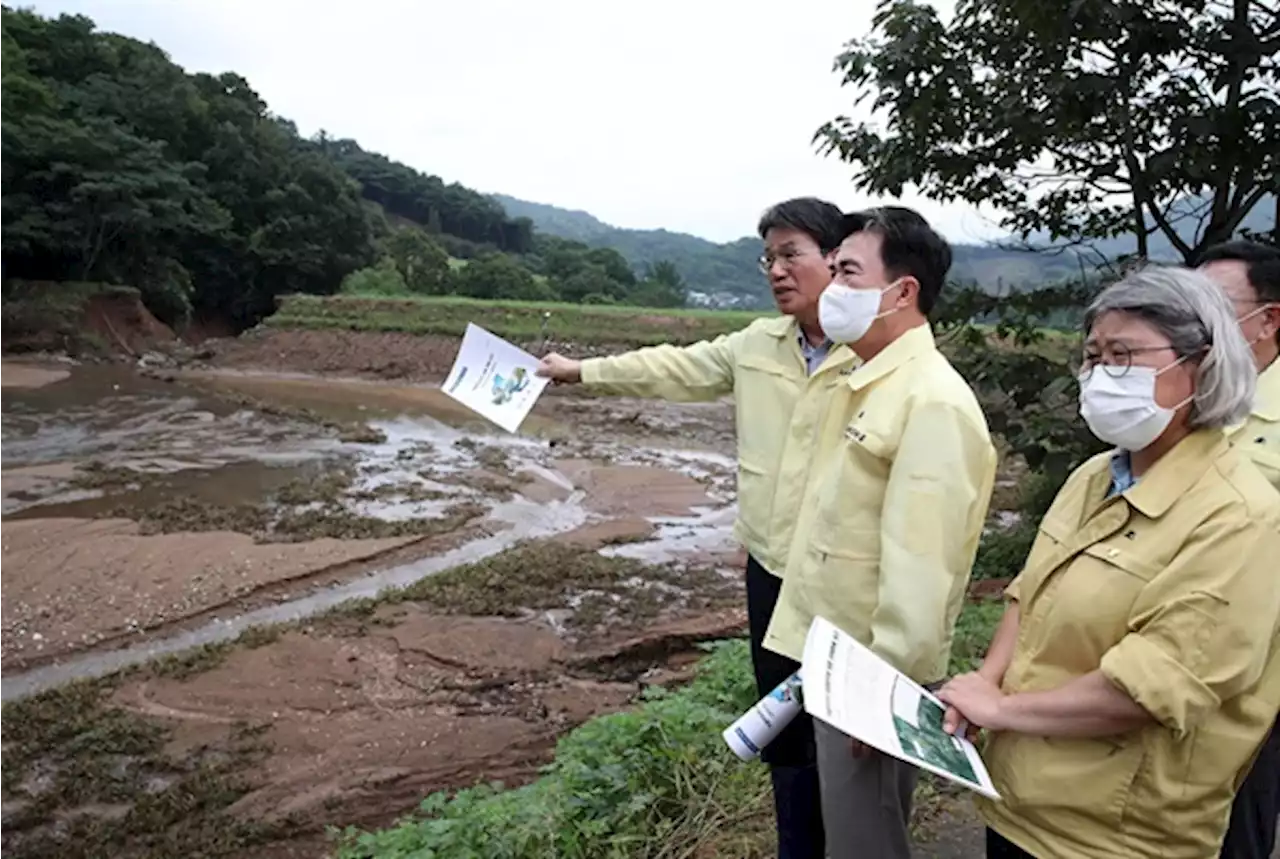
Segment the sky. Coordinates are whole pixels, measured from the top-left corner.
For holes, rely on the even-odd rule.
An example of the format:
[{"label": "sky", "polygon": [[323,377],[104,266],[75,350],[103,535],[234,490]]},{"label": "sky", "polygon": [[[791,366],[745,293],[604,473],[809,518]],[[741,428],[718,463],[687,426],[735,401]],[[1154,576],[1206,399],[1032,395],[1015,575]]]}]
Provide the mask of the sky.
[{"label": "sky", "polygon": [[[663,228],[724,242],[752,234],[760,213],[774,201],[815,194],[850,210],[876,201],[853,191],[849,166],[817,154],[810,139],[821,123],[853,109],[854,91],[842,88],[832,63],[845,41],[868,33],[876,0],[796,0],[791,4],[753,0],[652,0],[624,5],[590,0],[365,0],[341,5],[293,0],[18,0],[41,14],[84,13],[104,29],[155,43],[189,71],[234,71],[245,77],[276,114],[293,120],[306,137],[321,131],[471,188],[589,212],[607,223],[634,229]],[[954,242],[975,242],[1000,235],[988,212],[906,196],[902,202],[917,208]],[[953,0],[937,0],[945,15]]]}]

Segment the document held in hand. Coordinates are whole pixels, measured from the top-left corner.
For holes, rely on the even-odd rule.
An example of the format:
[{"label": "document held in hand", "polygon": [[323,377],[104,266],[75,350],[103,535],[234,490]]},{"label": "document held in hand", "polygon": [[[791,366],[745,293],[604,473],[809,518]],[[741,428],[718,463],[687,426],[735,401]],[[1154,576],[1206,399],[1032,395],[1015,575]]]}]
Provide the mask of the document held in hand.
[{"label": "document held in hand", "polygon": [[975,746],[963,737],[947,734],[941,726],[946,705],[823,617],[814,619],[807,636],[801,671],[803,682],[802,698],[806,712],[866,744],[994,799],[1000,799]]},{"label": "document held in hand", "polygon": [[509,432],[515,432],[530,412],[549,380],[535,375],[538,359],[473,323],[468,323],[457,358],[442,388],[446,394]]}]

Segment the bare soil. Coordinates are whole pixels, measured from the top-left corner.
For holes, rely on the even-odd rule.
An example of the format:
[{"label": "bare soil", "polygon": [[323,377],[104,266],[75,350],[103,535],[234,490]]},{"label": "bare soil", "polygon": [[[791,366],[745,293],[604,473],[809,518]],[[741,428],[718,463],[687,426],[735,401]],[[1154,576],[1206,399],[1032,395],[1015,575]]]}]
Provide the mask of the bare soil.
[{"label": "bare soil", "polygon": [[[78,368],[5,364],[5,443],[4,494],[3,658],[6,674],[69,656],[122,646],[144,634],[159,638],[229,615],[315,593],[393,566],[414,564],[515,528],[534,511],[561,525],[496,555],[423,579],[405,590],[177,655],[103,680],[66,686],[4,707],[4,848],[21,857],[232,855],[311,857],[325,854],[327,825],[377,827],[412,809],[429,792],[495,780],[516,784],[533,778],[564,731],[594,715],[628,706],[646,685],[681,682],[698,658],[697,643],[742,632],[742,555],[731,539],[734,429],[730,402],[676,405],[618,398],[592,400],[564,388],[540,401],[524,438],[500,437],[422,382],[438,382],[453,363],[456,339],[330,331],[265,331],[235,340],[208,340],[209,367],[166,370],[157,380],[86,380]],[[923,846],[919,855],[947,859],[980,855],[968,824],[941,828],[964,836]],[[437,521],[459,503],[478,507],[439,533],[387,535],[373,525]],[[150,341],[120,333],[133,350]],[[278,542],[282,522],[292,527],[290,542]]]},{"label": "bare soil", "polygon": [[[741,632],[741,554],[727,534],[731,515],[703,524],[699,511],[731,511],[733,470],[731,413],[721,405],[646,409],[618,400],[594,411],[568,396],[541,403],[534,436],[497,437],[431,390],[397,383],[271,376],[237,370],[176,371],[162,380],[91,374],[80,366],[13,374],[7,362],[4,377],[43,387],[5,387],[3,655],[7,680],[19,671],[167,636],[262,606],[317,593],[386,568],[416,563],[517,528],[529,510],[570,527],[397,591],[282,627],[252,629],[235,642],[213,644],[107,678],[58,688],[5,706],[4,846],[16,856],[323,855],[326,824],[378,826],[411,809],[428,792],[499,779],[515,784],[534,777],[563,731],[594,715],[627,706],[645,685],[682,681],[697,660],[697,643]],[[413,524],[439,521],[461,505],[471,505],[465,518],[423,538]],[[668,520],[688,544],[666,547]],[[655,548],[674,563],[642,560]]]},{"label": "bare soil", "polygon": [[257,589],[300,578],[332,574],[355,562],[375,563],[379,556],[414,541],[415,537],[374,540],[319,540],[289,544],[256,544],[251,536],[230,532],[186,533],[140,536],[138,523],[123,519],[33,519],[5,522],[3,528],[3,659],[4,671],[20,669],[96,645],[129,643],[121,639],[148,633],[246,597]]},{"label": "bare soil", "polygon": [[[531,545],[490,562],[424,581],[403,599],[358,605],[279,630],[261,632],[234,645],[205,648],[85,688],[67,687],[6,707],[5,848],[18,856],[185,855],[209,849],[213,855],[322,856],[326,824],[381,825],[410,809],[428,792],[497,780],[513,785],[529,780],[550,757],[557,736],[590,717],[628,705],[645,685],[680,681],[696,659],[696,643],[741,633],[740,577],[707,569],[702,586],[694,569],[669,570],[597,555],[603,534],[580,534],[556,547]],[[142,811],[157,795],[166,809],[178,791],[198,804],[201,825]],[[608,593],[610,609],[600,613],[581,598],[590,593]],[[138,849],[162,832],[167,840],[163,855]],[[215,826],[226,834],[225,852],[207,834]],[[69,840],[62,820],[78,821]],[[501,614],[471,613],[489,607]]]},{"label": "bare soil", "polygon": [[7,388],[38,388],[67,378],[70,374],[70,370],[63,368],[30,365],[6,360],[0,366],[0,386]]},{"label": "bare soil", "polygon": [[216,353],[210,361],[213,367],[233,369],[269,369],[273,371],[369,377],[390,380],[439,382],[446,376],[456,357],[459,340],[452,337],[384,332],[361,332],[333,330],[257,329],[238,338],[209,340],[204,344]]}]

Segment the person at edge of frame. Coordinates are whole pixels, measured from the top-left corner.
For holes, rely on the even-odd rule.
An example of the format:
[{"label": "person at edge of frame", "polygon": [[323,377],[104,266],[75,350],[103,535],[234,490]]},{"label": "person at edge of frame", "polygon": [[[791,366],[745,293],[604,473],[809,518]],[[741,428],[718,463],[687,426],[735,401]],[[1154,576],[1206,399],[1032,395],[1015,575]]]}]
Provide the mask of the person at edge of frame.
[{"label": "person at edge of frame", "polygon": [[[602,392],[679,401],[713,400],[732,393],[735,401],[738,456],[738,515],[734,533],[748,553],[745,578],[752,660],[758,692],[762,697],[798,670],[799,662],[764,649],[761,643],[783,583],[781,579],[806,487],[817,477],[810,447],[832,396],[859,360],[848,348],[828,341],[818,322],[818,299],[831,279],[827,256],[841,241],[842,213],[835,205],[815,198],[795,198],[774,205],[762,215],[757,228],[764,245],[759,262],[781,316],[756,320],[739,331],[687,346],[659,345],[614,356],[578,361],[554,353],[543,357],[537,373],[559,383],[579,383]],[[825,850],[811,717],[803,712],[761,752],[771,772],[780,859],[825,859]]]},{"label": "person at edge of frame", "polygon": [[[846,344],[863,362],[840,384],[812,448],[816,478],[808,493],[764,646],[788,658],[801,659],[813,618],[823,617],[915,681],[927,687],[946,678],[955,623],[961,610],[994,485],[998,456],[974,391],[937,348],[929,321],[952,261],[951,247],[918,213],[903,207],[887,206],[845,216],[844,238],[833,257],[833,280],[819,300],[819,324],[834,342]],[[829,859],[908,859],[911,854],[908,823],[918,768],[867,746],[822,721],[814,724],[822,815]]]},{"label": "person at edge of frame", "polygon": [[[1280,491],[1280,248],[1238,239],[1212,246],[1200,256],[1198,270],[1222,288],[1235,309],[1241,330],[1251,347],[1258,372],[1257,390],[1249,418],[1228,431],[1230,440],[1249,456],[1272,485]],[[1275,723],[1239,786],[1220,856],[1224,859],[1270,859],[1275,847],[1277,819],[1280,814],[1280,734]]]}]

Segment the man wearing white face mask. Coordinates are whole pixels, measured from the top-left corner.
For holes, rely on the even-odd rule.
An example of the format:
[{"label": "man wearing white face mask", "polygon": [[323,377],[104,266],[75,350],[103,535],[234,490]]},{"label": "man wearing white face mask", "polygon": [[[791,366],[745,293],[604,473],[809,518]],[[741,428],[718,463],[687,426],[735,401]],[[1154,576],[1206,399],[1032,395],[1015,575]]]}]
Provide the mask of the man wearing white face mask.
[{"label": "man wearing white face mask", "polygon": [[[1280,489],[1280,249],[1245,241],[1234,241],[1213,246],[1201,257],[1199,270],[1220,286],[1235,309],[1243,335],[1250,344],[1259,374],[1256,395],[1249,418],[1231,430],[1231,441],[1250,457],[1276,489]],[[1230,825],[1221,850],[1222,859],[1266,859],[1272,855],[1276,838],[1277,817],[1280,813],[1280,733],[1273,727],[1237,794],[1232,809]]]},{"label": "man wearing white face mask", "polygon": [[[915,212],[898,206],[845,216],[845,238],[832,258],[833,281],[819,298],[819,322],[831,341],[847,344],[862,361],[835,393],[812,449],[814,482],[807,488],[778,603],[764,645],[798,661],[813,617],[822,615],[917,681],[929,685],[945,679],[953,630],[983,527],[994,480],[996,456],[981,409],[972,390],[937,349],[928,322],[951,263],[950,246]],[[910,855],[908,820],[917,769],[864,746],[823,723],[817,723],[818,774],[829,858],[904,859]]]}]

